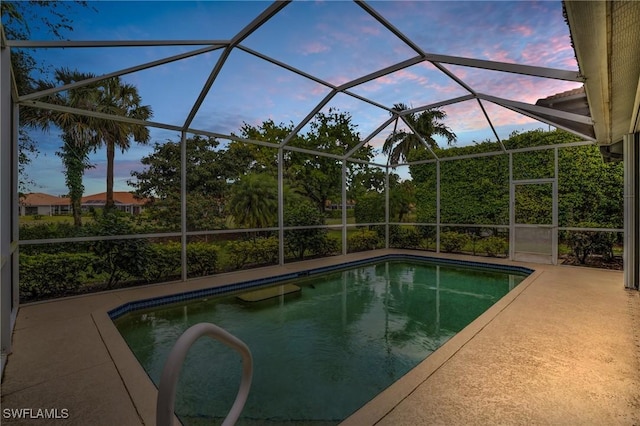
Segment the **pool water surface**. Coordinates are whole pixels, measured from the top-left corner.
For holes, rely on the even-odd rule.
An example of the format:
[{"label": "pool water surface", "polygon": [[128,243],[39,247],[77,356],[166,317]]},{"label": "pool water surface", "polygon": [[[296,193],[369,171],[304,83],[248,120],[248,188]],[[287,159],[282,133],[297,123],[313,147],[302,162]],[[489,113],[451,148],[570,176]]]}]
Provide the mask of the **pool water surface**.
[{"label": "pool water surface", "polygon": [[[525,278],[526,273],[434,263],[430,261],[404,261],[390,260],[295,280],[302,291],[258,302],[243,302],[237,298],[239,292],[128,313],[114,320],[123,337],[152,380],[157,386],[167,356],[179,336],[193,324],[209,321],[224,328],[244,341],[251,349],[254,360],[254,373],[252,387],[239,424],[267,424],[330,425],[339,423],[410,370],[490,307]],[[225,417],[235,398],[241,375],[241,360],[236,352],[208,338],[201,338],[191,349],[182,370],[176,397],[176,413],[185,425],[210,423]]]}]

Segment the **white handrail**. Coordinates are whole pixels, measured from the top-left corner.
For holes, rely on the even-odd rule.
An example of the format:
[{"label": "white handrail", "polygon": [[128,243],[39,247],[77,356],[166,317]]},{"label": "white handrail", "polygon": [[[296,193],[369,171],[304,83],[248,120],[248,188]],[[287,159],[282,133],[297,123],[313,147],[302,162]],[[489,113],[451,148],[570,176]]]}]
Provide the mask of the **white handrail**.
[{"label": "white handrail", "polygon": [[243,370],[240,386],[234,403],[223,423],[223,426],[232,426],[238,420],[249,394],[252,378],[253,366],[252,355],[247,345],[239,339],[220,327],[210,323],[200,323],[192,326],[188,329],[178,338],[167,359],[159,382],[156,415],[156,426],[169,426],[173,424],[174,409],[176,394],[176,386],[183,363],[189,349],[196,340],[205,335],[218,340],[240,353],[242,357]]}]

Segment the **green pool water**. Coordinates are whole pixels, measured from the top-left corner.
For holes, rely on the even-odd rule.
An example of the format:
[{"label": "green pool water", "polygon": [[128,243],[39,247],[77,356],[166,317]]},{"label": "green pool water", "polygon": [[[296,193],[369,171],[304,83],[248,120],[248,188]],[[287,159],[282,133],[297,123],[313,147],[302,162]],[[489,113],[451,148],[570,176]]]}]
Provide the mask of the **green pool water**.
[{"label": "green pool water", "polygon": [[[481,314],[525,278],[526,274],[433,264],[428,262],[387,261],[294,281],[302,288],[301,292],[260,302],[248,303],[236,299],[238,293],[129,313],[114,321],[135,355],[157,386],[166,357],[181,333],[193,324],[206,321],[221,326],[241,339],[250,347],[254,360],[254,377],[250,395],[238,424],[330,425],[339,423],[411,369]],[[185,425],[218,423],[225,417],[235,398],[241,375],[241,362],[237,353],[208,338],[201,338],[191,349],[183,368],[177,391],[176,413]]]}]

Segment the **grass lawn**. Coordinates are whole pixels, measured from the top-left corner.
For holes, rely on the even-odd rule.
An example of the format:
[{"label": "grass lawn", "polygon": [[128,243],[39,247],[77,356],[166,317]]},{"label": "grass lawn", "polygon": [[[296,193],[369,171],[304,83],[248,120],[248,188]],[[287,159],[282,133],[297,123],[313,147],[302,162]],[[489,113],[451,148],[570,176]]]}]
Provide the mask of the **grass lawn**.
[{"label": "grass lawn", "polygon": [[[325,219],[325,224],[328,225],[341,225],[342,223],[342,219],[328,218]],[[348,217],[347,220],[347,224],[355,224],[355,218],[353,217]]]},{"label": "grass lawn", "polygon": [[[73,216],[69,215],[61,215],[47,216],[41,215],[39,216],[35,215],[28,216],[19,216],[19,225],[30,225],[52,223],[64,223],[73,224]],[[82,224],[93,222],[93,218],[89,215],[82,215]]]}]

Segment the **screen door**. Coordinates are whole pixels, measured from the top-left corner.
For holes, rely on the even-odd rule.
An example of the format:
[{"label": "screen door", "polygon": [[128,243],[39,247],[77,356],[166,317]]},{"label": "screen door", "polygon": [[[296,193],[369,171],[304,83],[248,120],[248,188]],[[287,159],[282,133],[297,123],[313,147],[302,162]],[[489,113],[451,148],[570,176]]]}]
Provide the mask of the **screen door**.
[{"label": "screen door", "polygon": [[512,256],[514,260],[538,263],[557,264],[557,185],[554,179],[548,180],[521,181],[512,184],[511,190],[513,227],[512,231]]}]

